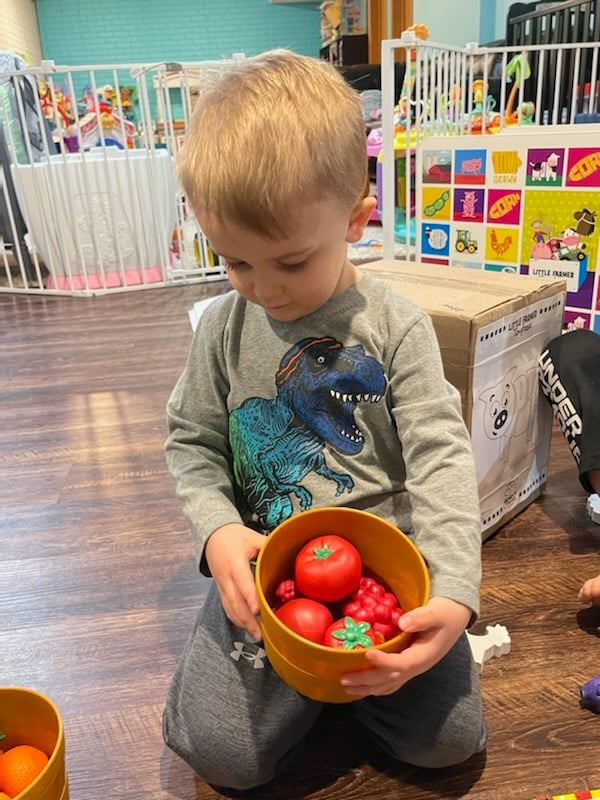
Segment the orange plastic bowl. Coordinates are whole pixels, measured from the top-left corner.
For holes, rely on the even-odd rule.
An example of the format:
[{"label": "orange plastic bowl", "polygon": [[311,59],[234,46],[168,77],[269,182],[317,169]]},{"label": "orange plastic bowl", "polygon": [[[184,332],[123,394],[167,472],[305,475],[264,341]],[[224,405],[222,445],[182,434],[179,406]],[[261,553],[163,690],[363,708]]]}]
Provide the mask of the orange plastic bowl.
[{"label": "orange plastic bowl", "polygon": [[[363,650],[341,650],[314,643],[299,636],[284,625],[275,614],[272,607],[276,589],[280,581],[293,576],[296,554],[307,541],[321,534],[333,533],[346,538],[358,548],[363,561],[363,572],[386,584],[396,596],[405,612],[427,603],[429,596],[429,577],[425,561],[412,541],[396,527],[373,514],[345,507],[317,509],[297,514],[280,524],[268,537],[259,554],[256,570],[256,580],[264,645],[271,664],[279,676],[299,693],[315,700],[331,703],[347,703],[358,699],[347,694],[339,682],[342,674],[371,668]],[[411,639],[410,634],[401,634],[377,646],[379,650],[396,653],[407,647]]]},{"label": "orange plastic bowl", "polygon": [[65,746],[62,720],[58,709],[49,698],[31,689],[16,687],[0,687],[0,730],[6,734],[6,738],[0,744],[2,750],[6,751],[14,746],[27,744],[38,748],[47,754],[49,759],[43,770],[27,788],[16,796],[13,800],[68,800],[69,794],[65,766]]}]

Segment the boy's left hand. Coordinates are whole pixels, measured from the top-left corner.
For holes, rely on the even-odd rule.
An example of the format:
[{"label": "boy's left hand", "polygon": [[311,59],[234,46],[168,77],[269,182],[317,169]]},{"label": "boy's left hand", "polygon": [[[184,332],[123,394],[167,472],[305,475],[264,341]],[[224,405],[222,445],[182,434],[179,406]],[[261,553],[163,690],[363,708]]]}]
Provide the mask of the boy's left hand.
[{"label": "boy's left hand", "polygon": [[373,668],[360,672],[348,673],[342,677],[342,684],[348,694],[357,697],[365,697],[371,695],[381,696],[392,694],[414,677],[425,672],[435,665],[453,646],[464,631],[471,616],[471,610],[458,602],[442,597],[435,597],[424,606],[414,609],[400,617],[399,626],[402,631],[414,633],[415,637],[410,646],[400,653],[388,653],[372,649],[366,651],[366,657],[371,663]]}]

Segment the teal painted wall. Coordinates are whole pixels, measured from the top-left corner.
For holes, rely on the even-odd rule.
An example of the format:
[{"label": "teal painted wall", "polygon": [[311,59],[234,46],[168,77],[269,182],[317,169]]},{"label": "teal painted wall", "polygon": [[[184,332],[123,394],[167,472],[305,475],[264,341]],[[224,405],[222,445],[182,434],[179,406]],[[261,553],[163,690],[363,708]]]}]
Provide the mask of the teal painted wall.
[{"label": "teal painted wall", "polygon": [[471,41],[486,43],[504,38],[508,8],[516,0],[451,0],[413,0],[413,15],[415,22],[425,22],[430,27],[430,38],[438,43],[462,46]]},{"label": "teal painted wall", "polygon": [[430,39],[437,43],[459,46],[463,46],[468,42],[479,41],[480,23],[480,0],[453,0],[449,2],[445,0],[413,0],[413,18],[415,23],[424,23],[428,25],[430,33]]},{"label": "teal painted wall", "polygon": [[510,7],[516,0],[496,0],[495,7],[495,13],[496,21],[495,19],[496,38],[505,38],[506,26],[508,11]]},{"label": "teal painted wall", "polygon": [[318,4],[276,5],[263,0],[37,0],[37,5],[43,57],[65,65],[172,61],[197,61],[231,56],[235,51],[251,55],[276,47],[286,47],[307,55],[318,55],[320,42]]},{"label": "teal painted wall", "polygon": [[503,38],[503,33],[497,35],[496,26],[496,0],[480,0],[480,19],[479,42],[483,44],[488,43]]}]

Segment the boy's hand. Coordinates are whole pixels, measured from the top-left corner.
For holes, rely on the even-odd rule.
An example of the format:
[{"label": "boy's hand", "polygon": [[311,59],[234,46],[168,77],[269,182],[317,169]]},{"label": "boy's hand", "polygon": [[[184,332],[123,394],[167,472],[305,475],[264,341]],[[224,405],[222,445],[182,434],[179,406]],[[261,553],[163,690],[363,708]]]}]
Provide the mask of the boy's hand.
[{"label": "boy's hand", "polygon": [[254,576],[250,566],[250,561],[255,559],[266,538],[241,524],[231,523],[216,529],[210,536],[206,544],[205,553],[209,568],[218,588],[226,615],[236,626],[247,630],[258,642],[262,637],[257,618],[259,608]]},{"label": "boy's hand", "polygon": [[389,695],[396,691],[412,678],[429,670],[450,650],[464,631],[471,615],[470,609],[459,603],[443,597],[432,598],[425,606],[414,609],[400,617],[399,624],[401,630],[415,634],[414,640],[407,649],[399,653],[387,653],[375,650],[367,650],[366,657],[371,663],[373,668],[365,671],[350,673],[342,676],[342,684],[348,694],[359,697]]},{"label": "boy's hand", "polygon": [[586,581],[581,588],[579,592],[578,597],[581,603],[586,604],[600,605],[600,575]]}]

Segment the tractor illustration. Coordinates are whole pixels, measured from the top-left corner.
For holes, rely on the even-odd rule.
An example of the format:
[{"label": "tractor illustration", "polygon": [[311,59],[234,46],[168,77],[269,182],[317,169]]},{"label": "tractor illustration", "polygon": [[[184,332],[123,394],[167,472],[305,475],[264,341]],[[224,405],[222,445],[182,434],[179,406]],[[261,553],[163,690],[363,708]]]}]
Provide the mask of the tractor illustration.
[{"label": "tractor illustration", "polygon": [[471,254],[475,253],[478,248],[478,243],[472,238],[471,233],[467,230],[459,230],[457,232],[457,239],[455,245],[456,252],[462,253],[466,250]]}]

